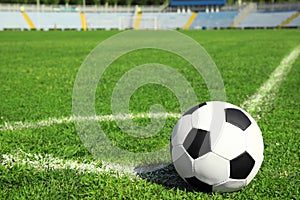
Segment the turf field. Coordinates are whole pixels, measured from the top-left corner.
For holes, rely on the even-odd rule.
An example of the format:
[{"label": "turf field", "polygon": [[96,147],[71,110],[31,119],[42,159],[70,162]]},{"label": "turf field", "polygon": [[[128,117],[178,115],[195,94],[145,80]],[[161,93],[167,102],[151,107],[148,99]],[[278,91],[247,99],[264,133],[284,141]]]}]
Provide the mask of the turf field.
[{"label": "turf field", "polygon": [[[263,133],[265,149],[265,159],[259,172],[250,185],[238,192],[230,193],[204,193],[192,191],[183,184],[170,166],[164,171],[136,176],[130,173],[117,172],[116,167],[109,171],[110,166],[106,161],[94,159],[82,143],[76,131],[74,122],[69,118],[72,114],[72,97],[73,85],[80,66],[90,51],[102,41],[119,32],[118,31],[66,32],[16,32],[6,31],[0,32],[0,183],[0,199],[60,199],[71,198],[122,199],[126,198],[141,199],[298,199],[300,195],[300,164],[299,160],[300,132],[300,56],[291,65],[291,71],[280,78],[274,75],[273,80],[274,87],[270,88],[268,93],[259,90],[269,80],[272,73],[282,62],[300,43],[300,30],[223,30],[221,31],[186,31],[182,32],[199,42],[208,52],[218,67],[225,85],[227,101],[237,105],[245,105],[246,111],[252,97],[260,93],[264,97],[251,113],[255,116]],[[96,110],[98,117],[110,115],[110,97],[115,85],[122,75],[135,66],[152,62],[163,63],[179,71],[191,84],[201,103],[210,99],[205,83],[201,77],[195,77],[191,66],[184,60],[166,52],[148,49],[129,53],[116,60],[104,74],[99,82],[96,94]],[[117,145],[133,152],[152,151],[167,144],[177,118],[171,116],[167,120],[163,130],[157,135],[142,141],[128,136],[119,130],[114,120],[103,120],[99,122],[108,137]],[[179,103],[172,92],[158,85],[148,84],[135,92],[130,101],[130,111],[136,114],[148,112],[151,105],[162,104],[168,113],[180,114]],[[134,118],[136,124],[145,125],[149,123],[148,118]]]}]

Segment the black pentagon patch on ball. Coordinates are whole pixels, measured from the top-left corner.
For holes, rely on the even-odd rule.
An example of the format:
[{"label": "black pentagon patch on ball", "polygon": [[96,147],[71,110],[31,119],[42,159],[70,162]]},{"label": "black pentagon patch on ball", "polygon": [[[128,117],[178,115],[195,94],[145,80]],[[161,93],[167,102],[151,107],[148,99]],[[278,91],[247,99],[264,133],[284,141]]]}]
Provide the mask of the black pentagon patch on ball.
[{"label": "black pentagon patch on ball", "polygon": [[249,153],[246,152],[242,153],[242,154],[230,161],[230,178],[237,179],[246,179],[254,167],[255,161],[251,156]]},{"label": "black pentagon patch on ball", "polygon": [[189,178],[185,178],[186,181],[194,188],[200,191],[207,192],[212,192],[213,187],[212,186],[212,185],[207,184],[201,181],[195,177],[191,177]]},{"label": "black pentagon patch on ball", "polygon": [[188,134],[184,141],[183,145],[186,150],[190,156],[194,159],[196,159],[201,156],[211,151],[211,147],[210,136],[209,132],[204,130],[200,129],[193,128]]},{"label": "black pentagon patch on ball", "polygon": [[226,110],[225,108],[226,118],[226,122],[231,123],[231,124],[236,126],[243,130],[243,131],[247,129],[251,124],[251,122],[247,116],[240,110],[232,108],[227,108]]},{"label": "black pentagon patch on ball", "polygon": [[192,114],[194,111],[203,106],[206,105],[206,102],[203,103],[198,105],[191,108],[183,114],[183,116]]}]

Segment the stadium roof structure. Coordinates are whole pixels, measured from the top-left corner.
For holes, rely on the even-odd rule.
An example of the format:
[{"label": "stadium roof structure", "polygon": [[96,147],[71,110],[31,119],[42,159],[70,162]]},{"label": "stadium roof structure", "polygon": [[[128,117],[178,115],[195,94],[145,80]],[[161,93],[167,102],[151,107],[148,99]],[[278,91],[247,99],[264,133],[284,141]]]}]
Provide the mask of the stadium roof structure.
[{"label": "stadium roof structure", "polygon": [[173,6],[203,6],[220,5],[224,5],[226,4],[226,0],[170,0],[170,5]]}]

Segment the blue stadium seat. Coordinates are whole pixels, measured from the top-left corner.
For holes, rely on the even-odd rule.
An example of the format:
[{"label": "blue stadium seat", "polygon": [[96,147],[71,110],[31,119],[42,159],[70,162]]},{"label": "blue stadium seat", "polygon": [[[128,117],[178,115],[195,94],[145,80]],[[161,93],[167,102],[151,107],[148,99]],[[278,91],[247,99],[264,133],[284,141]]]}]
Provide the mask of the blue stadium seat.
[{"label": "blue stadium seat", "polygon": [[[91,29],[127,29],[132,28],[135,20],[133,13],[86,13],[88,27]],[[175,29],[177,28],[182,29],[185,24],[188,20],[192,13],[143,13],[141,19],[139,29],[151,29],[155,28],[164,29]]]},{"label": "blue stadium seat", "polygon": [[191,24],[190,29],[198,29],[209,28],[207,29],[214,28],[227,28],[231,26],[235,17],[238,13],[237,11],[223,11],[225,12],[211,13],[207,13],[199,12],[197,16],[193,23]]},{"label": "blue stadium seat", "polygon": [[258,11],[251,13],[237,26],[241,28],[245,28],[249,27],[253,28],[258,27],[256,28],[269,27],[276,27],[295,13],[296,13],[296,11],[292,11],[276,12],[267,12]]},{"label": "blue stadium seat", "polygon": [[288,24],[287,23],[286,27],[300,27],[300,16],[299,16],[293,20]]},{"label": "blue stadium seat", "polygon": [[63,29],[61,30],[68,29],[75,29],[80,30],[81,28],[81,24],[80,17],[79,13],[61,12],[27,12],[28,15],[37,29],[49,30],[50,29]]},{"label": "blue stadium seat", "polygon": [[132,28],[133,26],[133,14],[131,13],[86,13],[86,17],[87,23],[89,29],[108,29],[106,30],[113,29],[120,29],[118,28],[125,29]]},{"label": "blue stadium seat", "polygon": [[161,29],[182,29],[186,23],[189,19],[192,14],[193,13],[158,13],[153,15],[157,16],[158,22],[158,28]]},{"label": "blue stadium seat", "polygon": [[23,30],[25,29],[29,30],[30,28],[26,21],[22,15],[21,12],[0,12],[0,30],[9,29],[19,29]]}]

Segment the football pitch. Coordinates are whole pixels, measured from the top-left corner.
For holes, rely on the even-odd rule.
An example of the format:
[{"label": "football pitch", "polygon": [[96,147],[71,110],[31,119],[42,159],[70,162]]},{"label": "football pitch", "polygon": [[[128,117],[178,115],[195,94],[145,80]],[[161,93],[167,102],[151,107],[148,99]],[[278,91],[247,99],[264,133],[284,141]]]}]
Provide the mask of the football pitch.
[{"label": "football pitch", "polygon": [[[190,190],[179,178],[171,165],[162,170],[143,174],[134,174],[131,169],[101,160],[97,160],[85,147],[78,135],[72,115],[72,101],[73,87],[78,70],[85,59],[98,44],[111,36],[119,33],[119,31],[92,31],[88,32],[66,31],[33,32],[5,31],[0,32],[0,192],[0,199],[133,199],[298,199],[300,195],[300,164],[299,160],[300,134],[300,56],[294,56],[293,51],[300,51],[300,30],[213,30],[209,31],[180,31],[202,45],[216,63],[222,77],[226,92],[226,101],[245,108],[255,117],[262,131],[264,140],[264,161],[260,170],[252,182],[240,191],[231,193],[203,193]],[[194,70],[187,61],[170,53],[155,49],[145,49],[131,52],[115,60],[99,80],[95,98],[95,107],[99,123],[107,136],[115,145],[132,152],[151,152],[168,144],[172,130],[181,113],[179,103],[172,91],[159,85],[149,83],[135,91],[130,100],[130,111],[133,115],[121,119],[112,115],[110,106],[112,93],[117,82],[125,73],[136,66],[148,63],[162,63],[175,69],[187,79],[193,88],[200,102],[211,101],[205,82]],[[124,134],[116,124],[116,120],[133,120],[137,125],[146,126],[155,115],[147,113],[153,104],[160,104],[164,107],[168,117],[163,128],[157,135],[144,139],[138,139]]]}]

